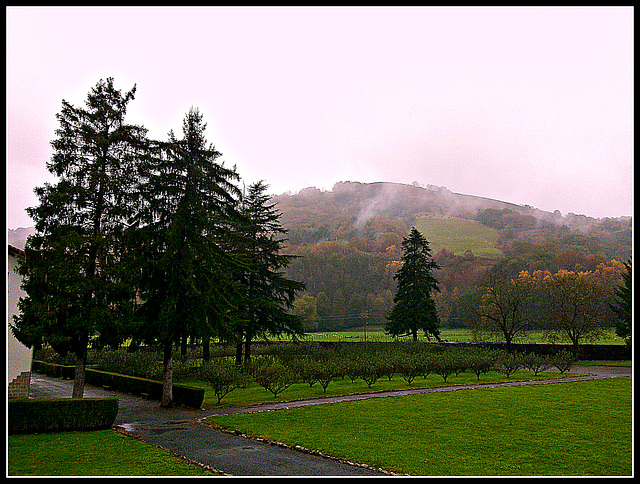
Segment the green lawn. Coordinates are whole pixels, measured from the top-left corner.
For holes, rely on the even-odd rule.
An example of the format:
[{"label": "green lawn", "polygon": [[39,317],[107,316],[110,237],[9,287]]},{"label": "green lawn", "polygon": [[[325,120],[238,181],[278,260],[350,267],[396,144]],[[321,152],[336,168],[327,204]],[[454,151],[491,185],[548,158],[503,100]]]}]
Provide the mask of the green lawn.
[{"label": "green lawn", "polygon": [[[395,339],[384,333],[383,326],[370,326],[366,327],[362,326],[342,331],[307,333],[304,339],[310,341],[365,341],[366,334],[366,340],[377,341],[392,341]],[[452,342],[461,341],[469,341],[473,340],[471,331],[463,328],[442,328],[440,334],[441,338]],[[596,341],[584,342],[586,344],[614,344],[625,345],[624,339],[616,336],[614,329],[606,329],[602,337]],[[542,331],[528,333],[516,341],[516,343],[545,343]],[[397,339],[410,340],[410,336]]]},{"label": "green lawn", "polygon": [[69,432],[15,435],[8,436],[8,475],[13,476],[211,476],[215,474],[175,456],[151,444],[145,443],[112,430],[86,432]]},{"label": "green lawn", "polygon": [[632,465],[631,378],[614,378],[572,383],[471,390],[389,398],[299,408],[283,411],[215,417],[209,423],[291,445],[298,445],[330,455],[410,475],[458,475],[462,476],[543,475],[553,476],[570,475],[600,476],[607,475],[631,475]]}]

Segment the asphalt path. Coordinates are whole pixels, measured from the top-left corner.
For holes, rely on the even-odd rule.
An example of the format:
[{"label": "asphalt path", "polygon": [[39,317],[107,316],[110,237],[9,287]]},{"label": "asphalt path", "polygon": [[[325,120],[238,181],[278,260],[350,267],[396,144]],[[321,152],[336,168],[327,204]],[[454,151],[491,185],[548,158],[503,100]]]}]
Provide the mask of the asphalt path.
[{"label": "asphalt path", "polygon": [[[473,385],[453,385],[444,387],[373,393],[230,408],[208,409],[192,409],[181,407],[165,409],[156,401],[89,385],[85,386],[85,398],[115,397],[119,399],[119,409],[114,425],[116,429],[138,439],[154,444],[193,463],[225,475],[248,476],[378,476],[390,475],[386,471],[317,454],[228,432],[203,423],[203,419],[211,416],[238,413],[272,411],[310,405],[433,392],[456,391],[474,388],[484,388],[579,381],[589,379],[631,376],[631,367],[590,366],[573,368],[567,377],[560,379]],[[30,397],[35,398],[71,397],[73,381],[52,378],[32,373]]]}]

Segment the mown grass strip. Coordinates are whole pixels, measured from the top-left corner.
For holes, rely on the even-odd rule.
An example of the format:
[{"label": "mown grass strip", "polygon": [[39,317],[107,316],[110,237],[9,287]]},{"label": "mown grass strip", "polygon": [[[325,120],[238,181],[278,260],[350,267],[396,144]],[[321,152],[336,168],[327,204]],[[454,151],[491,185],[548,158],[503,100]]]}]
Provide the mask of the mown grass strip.
[{"label": "mown grass strip", "polygon": [[307,407],[272,412],[216,417],[209,421],[214,425],[293,446],[297,445],[329,455],[386,469],[394,472],[413,475],[501,476],[514,475],[576,476],[631,475],[631,378],[614,378],[582,382],[472,390],[441,394],[437,393]]},{"label": "mown grass strip", "polygon": [[9,435],[8,440],[8,475],[13,476],[212,476],[214,473],[171,454],[151,444],[145,443],[112,430],[85,432],[65,432],[19,435]]}]

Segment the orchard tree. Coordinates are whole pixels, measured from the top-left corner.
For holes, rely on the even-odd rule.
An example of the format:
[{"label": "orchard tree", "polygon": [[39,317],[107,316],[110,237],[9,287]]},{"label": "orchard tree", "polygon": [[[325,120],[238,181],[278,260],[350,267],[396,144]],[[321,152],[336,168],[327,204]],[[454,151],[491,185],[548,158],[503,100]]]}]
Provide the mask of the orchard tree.
[{"label": "orchard tree", "polygon": [[76,107],[63,100],[62,109],[56,116],[60,125],[52,142],[53,154],[46,168],[59,179],[55,184],[46,184],[35,189],[40,204],[27,210],[35,224],[35,235],[28,239],[19,272],[23,277],[23,287],[28,296],[19,302],[21,314],[14,320],[13,331],[17,338],[29,347],[45,342],[61,354],[74,353],[77,359],[72,397],[83,397],[87,349],[90,344],[115,346],[125,337],[134,305],[134,293],[123,266],[123,255],[126,250],[122,243],[122,236],[130,220],[137,195],[135,188],[140,159],[145,156],[147,147],[146,128],[125,123],[126,108],[134,98],[136,87],[124,94],[115,88],[112,77],[97,83],[88,94],[85,107]]},{"label": "orchard tree", "polygon": [[222,155],[206,141],[204,134],[206,126],[199,111],[192,108],[185,117],[183,123],[183,137],[179,140],[171,130],[168,142],[157,143],[154,160],[148,167],[148,177],[143,187],[145,204],[138,217],[134,238],[138,252],[137,256],[141,305],[139,313],[144,324],[138,337],[150,343],[155,342],[162,348],[164,365],[162,406],[171,406],[173,398],[173,345],[192,335],[211,334],[214,325],[219,324],[233,305],[232,291],[234,286],[230,276],[234,260],[227,249],[238,215],[237,207],[240,191],[234,183],[239,177],[234,169],[226,168],[216,160]]},{"label": "orchard tree", "polygon": [[440,268],[432,258],[428,240],[413,226],[409,234],[402,240],[403,255],[401,259],[402,264],[394,277],[397,282],[397,291],[394,297],[394,306],[389,314],[385,327],[386,333],[395,336],[411,334],[414,341],[418,339],[418,330],[423,330],[427,336],[432,335],[439,341],[439,320],[432,292],[439,291],[438,282],[434,276],[434,271]]}]

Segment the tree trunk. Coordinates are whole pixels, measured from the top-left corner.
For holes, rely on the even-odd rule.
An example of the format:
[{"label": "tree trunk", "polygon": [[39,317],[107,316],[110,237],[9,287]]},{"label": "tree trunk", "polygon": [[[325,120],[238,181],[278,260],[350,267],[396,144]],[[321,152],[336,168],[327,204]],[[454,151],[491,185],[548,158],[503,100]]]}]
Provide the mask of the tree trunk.
[{"label": "tree trunk", "polygon": [[236,344],[235,364],[239,366],[242,364],[242,360],[243,342],[241,341]]},{"label": "tree trunk", "polygon": [[204,338],[203,336],[202,347],[203,361],[206,362],[210,361],[211,357],[210,352],[210,337],[206,336]]},{"label": "tree trunk", "polygon": [[165,342],[163,350],[163,390],[161,404],[162,407],[171,407],[173,398],[172,395],[173,360],[173,342]]},{"label": "tree trunk", "polygon": [[251,335],[247,334],[245,342],[245,346],[244,350],[245,354],[244,356],[245,360],[244,360],[247,365],[250,361],[250,355]]},{"label": "tree trunk", "polygon": [[77,360],[75,369],[73,389],[72,394],[72,398],[83,398],[85,382],[85,376],[86,364],[87,350],[85,350],[80,352],[80,354],[76,354]]},{"label": "tree trunk", "polygon": [[181,358],[186,358],[188,349],[188,337],[185,333],[182,337],[181,342]]}]

